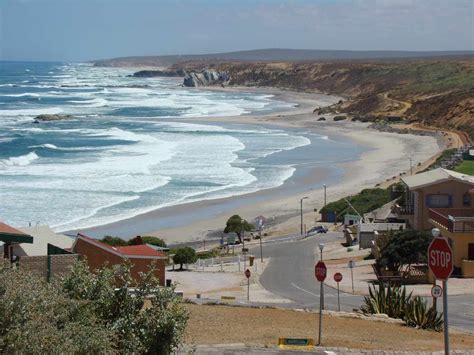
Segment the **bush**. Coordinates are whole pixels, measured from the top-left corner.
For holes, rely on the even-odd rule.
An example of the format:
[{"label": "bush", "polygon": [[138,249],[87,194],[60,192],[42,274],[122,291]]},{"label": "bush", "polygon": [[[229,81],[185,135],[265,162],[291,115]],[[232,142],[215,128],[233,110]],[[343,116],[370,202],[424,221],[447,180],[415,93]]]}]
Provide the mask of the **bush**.
[{"label": "bush", "polygon": [[178,248],[175,253],[173,257],[173,262],[176,264],[180,264],[180,270],[183,270],[183,264],[190,264],[196,262],[197,258],[196,253],[194,249],[190,247],[186,247],[182,248]]},{"label": "bush", "polygon": [[[378,208],[391,201],[391,188],[386,189],[376,188],[371,189],[364,189],[358,194],[347,198],[348,200],[361,215]],[[320,210],[320,214],[335,211],[337,216],[337,221],[341,222],[345,213],[354,213],[354,212],[343,198],[342,199],[329,203]]]},{"label": "bush", "polygon": [[434,330],[440,332],[443,328],[443,322],[442,315],[437,312],[434,308],[428,308],[425,300],[419,296],[413,297],[411,293],[407,296],[405,287],[389,287],[385,288],[383,284],[379,284],[378,289],[369,287],[369,296],[364,296],[364,305],[361,306],[361,311],[365,314],[385,314],[392,318],[402,319],[408,326],[424,329]]},{"label": "bush", "polygon": [[[68,276],[55,279],[50,283],[28,272],[0,265],[0,353],[29,353],[33,354],[54,353],[144,353],[168,354],[182,342],[188,314],[181,301],[174,293],[174,287],[160,289],[158,280],[154,277],[153,270],[142,274],[136,286],[136,292],[132,295],[127,288],[131,284],[130,265],[117,266],[113,269],[101,269],[95,274],[91,273],[84,262],[77,262]],[[152,303],[145,308],[145,297],[150,297]]]},{"label": "bush", "polygon": [[108,236],[104,236],[100,241],[106,244],[113,246],[126,246],[128,245],[127,241],[126,241],[119,237]]}]

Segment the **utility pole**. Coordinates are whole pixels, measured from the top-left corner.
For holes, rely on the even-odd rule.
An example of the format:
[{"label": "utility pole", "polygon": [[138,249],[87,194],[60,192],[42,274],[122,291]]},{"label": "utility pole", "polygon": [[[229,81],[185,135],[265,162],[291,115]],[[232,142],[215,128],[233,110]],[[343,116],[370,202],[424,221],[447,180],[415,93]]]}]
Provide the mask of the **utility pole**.
[{"label": "utility pole", "polygon": [[327,202],[327,195],[326,191],[327,193],[327,188],[326,184],[323,184],[324,190],[324,207],[326,206]]},{"label": "utility pole", "polygon": [[309,197],[304,197],[300,199],[300,223],[301,229],[300,234],[303,235],[303,200],[308,198]]},{"label": "utility pole", "polygon": [[409,158],[410,162],[410,175],[413,175],[413,168],[412,161],[412,157]]}]

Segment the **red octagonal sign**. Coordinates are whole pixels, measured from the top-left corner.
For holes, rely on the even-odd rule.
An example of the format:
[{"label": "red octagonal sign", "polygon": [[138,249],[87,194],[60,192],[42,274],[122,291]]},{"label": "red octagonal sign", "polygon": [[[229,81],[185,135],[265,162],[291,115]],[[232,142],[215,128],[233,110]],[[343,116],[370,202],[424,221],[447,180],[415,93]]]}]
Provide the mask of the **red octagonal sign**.
[{"label": "red octagonal sign", "polygon": [[431,243],[428,249],[428,264],[430,269],[433,273],[436,279],[444,281],[448,279],[453,271],[453,253],[451,248],[447,240],[443,238],[435,238]]},{"label": "red octagonal sign", "polygon": [[324,263],[325,262],[319,261],[315,266],[315,274],[316,278],[319,282],[323,282],[325,279],[327,275],[327,269]]}]

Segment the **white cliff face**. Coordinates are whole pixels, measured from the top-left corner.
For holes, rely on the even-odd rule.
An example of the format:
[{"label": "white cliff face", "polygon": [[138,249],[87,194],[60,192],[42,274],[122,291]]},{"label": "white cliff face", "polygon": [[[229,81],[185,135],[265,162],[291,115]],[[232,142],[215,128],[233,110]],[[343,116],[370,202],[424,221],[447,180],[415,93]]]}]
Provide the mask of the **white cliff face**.
[{"label": "white cliff face", "polygon": [[226,86],[230,81],[230,75],[226,72],[218,72],[206,69],[200,72],[192,72],[186,75],[182,84],[187,87],[213,86],[217,85],[221,85]]}]

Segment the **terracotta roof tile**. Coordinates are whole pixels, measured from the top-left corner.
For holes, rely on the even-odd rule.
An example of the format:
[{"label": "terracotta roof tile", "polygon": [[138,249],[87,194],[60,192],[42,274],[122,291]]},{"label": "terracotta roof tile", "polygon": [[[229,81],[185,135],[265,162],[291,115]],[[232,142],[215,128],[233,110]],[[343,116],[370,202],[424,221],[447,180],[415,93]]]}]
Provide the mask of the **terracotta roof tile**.
[{"label": "terracotta roof tile", "polygon": [[24,236],[28,236],[28,234],[26,234],[4,223],[0,222],[0,234],[14,234]]},{"label": "terracotta roof tile", "polygon": [[96,239],[88,237],[82,234],[78,233],[78,237],[80,237],[84,240],[89,241],[90,243],[98,245],[115,253],[121,254],[124,257],[130,256],[157,257],[166,257],[166,254],[157,251],[150,247],[146,245],[142,245],[117,247],[111,246],[100,241]]},{"label": "terracotta roof tile", "polygon": [[162,253],[158,251],[157,251],[146,245],[133,245],[135,246],[131,246],[117,247],[117,250],[121,253],[125,255],[147,256],[164,256],[166,255]]}]

